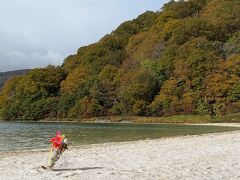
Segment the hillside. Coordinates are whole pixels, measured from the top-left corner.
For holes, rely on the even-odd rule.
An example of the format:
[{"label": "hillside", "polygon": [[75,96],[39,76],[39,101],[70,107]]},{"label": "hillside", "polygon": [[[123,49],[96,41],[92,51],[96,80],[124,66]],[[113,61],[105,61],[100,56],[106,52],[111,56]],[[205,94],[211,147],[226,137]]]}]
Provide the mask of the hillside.
[{"label": "hillside", "polygon": [[117,29],[103,37],[99,42],[80,48],[77,53],[67,57],[61,67],[49,66],[45,68],[32,70],[23,76],[14,78],[6,84],[0,96],[0,114],[3,119],[13,120],[20,119],[35,120],[47,118],[88,118],[92,117],[125,115],[132,116],[166,116],[182,114],[193,114],[218,116],[240,112],[240,0],[190,0],[188,1],[170,1],[158,12],[146,12],[133,20],[122,23]]},{"label": "hillside", "polygon": [[25,74],[29,71],[31,70],[29,69],[25,69],[21,70],[10,71],[4,72],[0,72],[0,92],[3,86],[6,81],[7,80],[14,76],[20,76]]}]

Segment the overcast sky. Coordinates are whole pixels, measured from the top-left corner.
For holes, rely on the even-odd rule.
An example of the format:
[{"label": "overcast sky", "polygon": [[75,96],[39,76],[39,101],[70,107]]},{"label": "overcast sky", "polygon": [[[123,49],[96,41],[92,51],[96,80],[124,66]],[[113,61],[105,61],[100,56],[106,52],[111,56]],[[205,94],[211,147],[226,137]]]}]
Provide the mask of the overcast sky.
[{"label": "overcast sky", "polygon": [[0,71],[4,71],[27,68],[42,67],[51,64],[57,65],[62,63],[65,57],[76,52],[79,47],[98,41],[101,37],[110,32],[123,22],[137,17],[140,14],[147,10],[151,10],[155,11],[160,9],[168,0],[0,0]]}]

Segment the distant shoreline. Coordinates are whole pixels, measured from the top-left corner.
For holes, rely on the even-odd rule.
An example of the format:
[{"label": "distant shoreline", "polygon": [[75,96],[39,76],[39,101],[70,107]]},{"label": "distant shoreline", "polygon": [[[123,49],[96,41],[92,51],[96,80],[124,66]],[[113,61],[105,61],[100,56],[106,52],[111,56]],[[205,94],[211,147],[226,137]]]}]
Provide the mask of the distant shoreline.
[{"label": "distant shoreline", "polygon": [[[17,120],[14,122],[72,122],[93,123],[142,123],[151,124],[155,123],[159,124],[166,123],[183,124],[190,123],[188,124],[211,123],[236,123],[240,122],[240,113],[235,113],[237,114],[232,114],[216,117],[213,118],[208,115],[180,115],[161,117],[155,117],[133,116],[106,116],[102,117],[82,118],[48,118],[41,120]],[[12,121],[8,121],[0,120],[0,122],[10,122]]]}]

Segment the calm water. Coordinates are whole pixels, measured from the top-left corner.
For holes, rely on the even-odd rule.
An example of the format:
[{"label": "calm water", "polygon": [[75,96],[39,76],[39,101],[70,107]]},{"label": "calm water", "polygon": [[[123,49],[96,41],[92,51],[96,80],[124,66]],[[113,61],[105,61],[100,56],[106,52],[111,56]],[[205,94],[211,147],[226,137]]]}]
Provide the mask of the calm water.
[{"label": "calm water", "polygon": [[69,144],[73,146],[75,145],[86,144],[99,143],[112,142],[127,141],[145,139],[150,139],[182,135],[191,135],[207,133],[219,132],[237,130],[240,128],[228,127],[200,126],[181,125],[151,124],[120,124],[98,123],[91,124],[83,123],[47,123],[41,122],[36,123],[4,122],[0,122],[0,152],[5,151],[10,151],[30,149],[36,149],[49,147],[49,139],[55,135],[56,131],[60,130],[68,138]]}]

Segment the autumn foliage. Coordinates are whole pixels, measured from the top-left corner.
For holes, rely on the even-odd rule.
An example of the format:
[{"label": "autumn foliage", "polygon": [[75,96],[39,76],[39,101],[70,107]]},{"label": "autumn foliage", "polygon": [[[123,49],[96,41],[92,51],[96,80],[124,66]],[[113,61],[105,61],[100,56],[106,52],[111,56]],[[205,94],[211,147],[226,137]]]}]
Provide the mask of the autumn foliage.
[{"label": "autumn foliage", "polygon": [[35,120],[47,118],[73,118],[121,115],[154,116],[165,116],[181,114],[202,114],[216,116],[240,112],[240,0],[190,0],[188,1],[169,1],[160,11],[154,12],[147,11],[134,20],[125,22],[110,34],[103,37],[99,42],[80,48],[76,54],[68,56],[61,67],[50,66],[40,69],[35,69],[22,76],[13,78],[6,82],[0,95],[0,114],[3,119],[12,120],[20,119],[29,120]]}]

